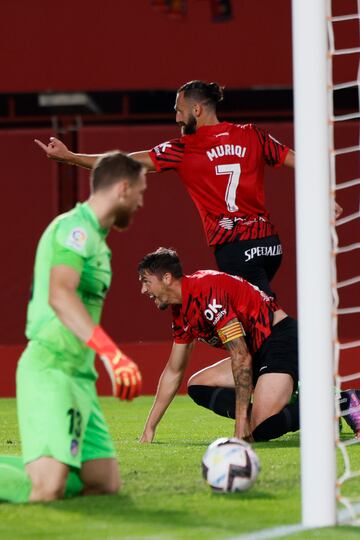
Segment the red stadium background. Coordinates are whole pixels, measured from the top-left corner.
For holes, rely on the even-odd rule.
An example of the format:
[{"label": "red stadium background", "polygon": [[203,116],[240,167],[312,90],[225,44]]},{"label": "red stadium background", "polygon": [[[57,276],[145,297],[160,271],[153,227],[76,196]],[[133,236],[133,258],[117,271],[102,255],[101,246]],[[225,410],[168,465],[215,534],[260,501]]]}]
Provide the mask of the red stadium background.
[{"label": "red stadium background", "polygon": [[[0,63],[3,75],[0,79],[0,92],[26,92],[52,90],[173,89],[190,79],[219,80],[230,88],[292,86],[291,2],[287,0],[246,2],[232,1],[233,17],[225,23],[213,23],[209,0],[189,0],[187,16],[183,18],[172,18],[154,9],[150,0],[133,0],[126,2],[111,0],[90,4],[84,0],[63,0],[58,7],[45,0],[33,2],[20,2],[12,0],[2,0],[0,24]],[[350,73],[353,65],[357,67],[358,60],[350,55],[336,61],[334,79],[341,80],[343,73]],[[333,14],[357,12],[356,0],[333,0]],[[348,44],[350,23],[344,22],[339,29],[337,45]]]},{"label": "red stadium background", "polygon": [[[216,80],[231,88],[292,86],[290,1],[278,0],[274,17],[274,3],[262,2],[262,17],[258,18],[258,8],[255,2],[233,2],[233,19],[217,26],[211,22],[209,2],[194,0],[189,2],[188,16],[181,20],[172,20],[152,8],[149,1],[135,0],[125,3],[107,0],[91,9],[83,0],[73,3],[65,0],[57,13],[49,2],[21,3],[21,18],[18,3],[4,0],[0,22],[0,63],[3,75],[0,79],[0,93],[15,93],[68,90],[120,90],[175,89],[184,82],[193,78]],[[104,327],[139,364],[144,375],[144,392],[152,394],[171,347],[170,314],[158,312],[150,300],[141,296],[136,271],[138,261],[147,252],[161,245],[174,247],[180,252],[187,274],[201,268],[215,268],[214,258],[206,245],[199,217],[176,173],[149,174],[144,208],[139,212],[131,229],[123,234],[111,233],[109,242],[113,251],[114,278],[104,315]],[[53,132],[49,127],[0,129],[2,189],[0,207],[3,235],[3,254],[0,297],[0,360],[2,368],[0,396],[14,396],[16,362],[25,344],[24,329],[35,248],[42,230],[57,213],[63,196],[59,185],[68,176],[70,189],[76,189],[80,198],[85,199],[88,191],[88,172],[59,166],[47,160],[33,142],[34,137],[45,141]],[[276,171],[268,168],[266,178],[268,207],[282,239],[285,254],[282,266],[273,283],[280,302],[289,314],[296,316],[295,233],[294,184],[293,172],[284,168]],[[119,148],[125,151],[143,150],[178,134],[176,125],[130,125],[81,127],[75,136],[79,151],[90,153]],[[286,122],[261,123],[279,140],[293,147],[293,124]],[[198,345],[188,374],[221,357],[218,351]],[[345,341],[355,338],[360,321],[356,315],[341,321],[340,334]],[[336,132],[345,147],[358,135],[358,126],[349,122]],[[343,190],[338,197],[347,214],[355,211],[356,198],[350,190]],[[354,256],[343,257],[338,277],[345,280],[353,274]],[[353,68],[350,57],[335,70],[335,78],[342,80]],[[354,227],[342,226],[341,242],[354,242]],[[110,386],[100,367],[99,389],[101,393],[109,394]],[[343,363],[343,372],[354,371],[355,358],[349,352]],[[350,175],[351,162],[346,162],[338,168],[345,180]],[[351,292],[345,291],[341,299],[345,306],[351,304]],[[309,216],[315,227],[317,216]]]}]

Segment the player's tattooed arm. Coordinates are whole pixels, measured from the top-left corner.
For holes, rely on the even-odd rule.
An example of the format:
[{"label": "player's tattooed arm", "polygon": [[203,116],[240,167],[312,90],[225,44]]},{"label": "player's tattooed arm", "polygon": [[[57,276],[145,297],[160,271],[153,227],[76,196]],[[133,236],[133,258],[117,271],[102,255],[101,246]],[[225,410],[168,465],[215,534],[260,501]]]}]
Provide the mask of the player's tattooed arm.
[{"label": "player's tattooed arm", "polygon": [[235,385],[236,404],[235,415],[235,436],[239,438],[243,438],[249,435],[249,427],[247,415],[248,409],[253,388],[252,385],[252,358],[245,341],[244,337],[238,337],[226,343],[226,346],[230,353],[232,369]]}]

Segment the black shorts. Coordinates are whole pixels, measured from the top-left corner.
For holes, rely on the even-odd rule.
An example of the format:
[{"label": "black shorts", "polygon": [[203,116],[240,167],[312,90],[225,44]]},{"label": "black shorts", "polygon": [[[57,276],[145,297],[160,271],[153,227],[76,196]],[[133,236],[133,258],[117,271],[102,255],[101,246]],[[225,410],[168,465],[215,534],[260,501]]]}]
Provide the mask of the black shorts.
[{"label": "black shorts", "polygon": [[261,239],[245,240],[239,240],[226,244],[216,246],[215,251],[215,256],[217,264],[219,270],[228,274],[242,277],[271,296],[275,296],[270,286],[270,282],[281,264],[282,256],[282,248],[278,234]]},{"label": "black shorts", "polygon": [[269,337],[265,341],[257,352],[253,355],[253,382],[254,388],[259,377],[266,373],[288,373],[292,377],[294,384],[294,390],[296,390],[298,382],[298,344],[297,321],[289,317],[287,317],[272,327],[272,331]]}]

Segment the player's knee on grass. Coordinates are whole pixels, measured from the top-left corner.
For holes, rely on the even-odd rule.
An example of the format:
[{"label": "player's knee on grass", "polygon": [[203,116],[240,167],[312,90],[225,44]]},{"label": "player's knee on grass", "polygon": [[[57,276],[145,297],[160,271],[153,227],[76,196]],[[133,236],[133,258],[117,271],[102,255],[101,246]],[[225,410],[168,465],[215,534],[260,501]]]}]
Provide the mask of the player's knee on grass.
[{"label": "player's knee on grass", "polygon": [[121,488],[121,483],[120,478],[115,478],[102,483],[89,483],[84,485],[83,495],[114,495],[118,493]]},{"label": "player's knee on grass", "polygon": [[66,483],[66,479],[56,479],[49,477],[48,478],[38,479],[36,481],[32,481],[32,488],[30,496],[30,502],[45,502],[57,500],[63,498],[65,493]]},{"label": "player's knee on grass", "polygon": [[286,406],[284,409],[277,414],[269,417],[253,429],[252,436],[255,442],[268,441],[279,437],[291,431],[292,432],[296,431],[300,428],[299,411],[299,402],[297,402]]},{"label": "player's knee on grass", "polygon": [[211,410],[217,414],[229,418],[235,418],[235,390],[231,388],[216,387],[200,385],[190,385],[188,388],[188,394],[193,400],[197,404]]},{"label": "player's knee on grass", "polygon": [[44,456],[26,465],[26,471],[30,478],[32,486],[30,497],[30,501],[34,502],[39,501],[50,501],[59,499],[64,497],[69,469],[67,465],[58,461],[51,457]]},{"label": "player's knee on grass", "polygon": [[117,494],[121,488],[121,481],[119,473],[117,473],[117,474],[107,480],[105,484],[103,485],[104,493],[105,494],[109,494],[109,495],[113,494]]},{"label": "player's knee on grass", "polygon": [[83,495],[100,495],[105,494],[109,495],[118,493],[121,487],[121,482],[119,470],[117,462],[115,459],[102,459],[85,462],[83,465],[81,473],[82,480],[84,483]]}]

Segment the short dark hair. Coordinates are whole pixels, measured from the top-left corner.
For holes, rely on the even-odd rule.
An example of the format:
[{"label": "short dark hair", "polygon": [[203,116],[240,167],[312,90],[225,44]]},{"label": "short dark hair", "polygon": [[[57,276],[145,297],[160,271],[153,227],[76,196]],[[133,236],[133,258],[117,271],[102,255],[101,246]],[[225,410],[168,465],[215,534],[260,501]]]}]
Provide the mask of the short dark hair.
[{"label": "short dark hair", "polygon": [[90,183],[92,193],[108,187],[122,179],[128,179],[132,183],[136,183],[143,168],[142,164],[128,156],[124,153],[119,151],[111,151],[103,155],[97,160],[91,173]]},{"label": "short dark hair", "polygon": [[224,88],[219,85],[218,83],[214,82],[207,83],[203,81],[199,80],[194,80],[184,84],[178,89],[177,93],[183,92],[185,98],[191,98],[195,100],[211,106],[212,108],[216,109],[216,105],[223,100],[223,92]]},{"label": "short dark hair", "polygon": [[178,279],[184,275],[179,257],[176,251],[171,248],[160,247],[155,251],[147,254],[140,262],[138,266],[138,274],[143,275],[146,271],[161,278],[165,273],[169,273],[174,277]]}]

